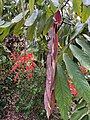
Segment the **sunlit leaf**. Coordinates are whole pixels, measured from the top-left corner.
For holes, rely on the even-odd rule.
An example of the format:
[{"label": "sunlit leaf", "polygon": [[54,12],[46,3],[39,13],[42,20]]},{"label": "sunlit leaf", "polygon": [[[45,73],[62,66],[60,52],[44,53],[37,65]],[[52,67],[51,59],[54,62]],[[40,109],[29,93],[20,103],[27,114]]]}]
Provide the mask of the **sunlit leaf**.
[{"label": "sunlit leaf", "polygon": [[34,4],[35,0],[29,0],[29,7],[30,13],[31,15],[34,8]]},{"label": "sunlit leaf", "polygon": [[18,22],[27,14],[28,10],[24,12],[24,13],[25,14],[21,13],[13,18],[11,22],[13,23],[17,23]]},{"label": "sunlit leaf", "polygon": [[63,119],[68,120],[68,112],[70,109],[71,97],[70,90],[68,84],[68,82],[65,75],[63,70],[59,64],[57,64],[56,78],[55,81],[55,97],[59,106],[59,108],[61,115]]},{"label": "sunlit leaf", "polygon": [[77,25],[73,34],[72,35],[70,40],[74,39],[84,28],[85,26],[86,25],[82,23],[78,25]]},{"label": "sunlit leaf", "polygon": [[90,37],[86,34],[83,34],[84,37],[89,41],[90,41]]},{"label": "sunlit leaf", "polygon": [[38,9],[34,10],[31,16],[26,19],[25,26],[31,26],[34,22],[36,19],[38,14],[38,10],[36,10]]},{"label": "sunlit leaf", "polygon": [[70,59],[66,53],[64,53],[63,58],[63,59],[65,63],[68,74],[69,75],[71,79],[74,84],[75,87],[78,92],[84,99],[85,100],[88,102],[90,102],[90,87],[88,83],[85,79],[82,73],[77,65],[78,64],[76,64]]},{"label": "sunlit leaf", "polygon": [[82,0],[73,0],[73,8],[76,13],[80,16],[81,14],[81,6]]},{"label": "sunlit leaf", "polygon": [[5,28],[9,27],[12,23],[10,22],[6,22],[6,23],[0,26],[0,28]]},{"label": "sunlit leaf", "polygon": [[90,15],[90,6],[86,7],[88,6],[83,6],[82,10],[83,9],[81,16],[82,18],[82,22],[85,22],[88,18]]}]

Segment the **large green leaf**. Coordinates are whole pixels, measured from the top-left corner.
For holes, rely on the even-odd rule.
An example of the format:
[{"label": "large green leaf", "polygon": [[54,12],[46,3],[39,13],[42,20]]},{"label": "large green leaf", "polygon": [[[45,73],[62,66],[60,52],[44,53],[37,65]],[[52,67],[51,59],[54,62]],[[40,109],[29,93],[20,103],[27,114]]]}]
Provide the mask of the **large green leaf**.
[{"label": "large green leaf", "polygon": [[75,111],[72,115],[70,120],[81,120],[79,119],[83,117],[81,116],[86,116],[83,114],[86,114],[88,110],[89,109],[85,107],[85,108],[80,109]]},{"label": "large green leaf", "polygon": [[85,39],[81,39],[77,38],[76,39],[77,44],[79,44],[85,52],[86,54],[87,52],[87,54],[90,58],[90,47],[85,41]]},{"label": "large green leaf", "polygon": [[29,0],[29,7],[30,13],[31,15],[34,8],[34,4],[35,0]]},{"label": "large green leaf", "polygon": [[38,10],[36,10],[38,9],[34,10],[31,16],[26,19],[25,26],[31,26],[34,22],[36,19],[38,14]]},{"label": "large green leaf", "polygon": [[81,14],[81,6],[82,0],[73,0],[73,8],[75,12],[79,15]]},{"label": "large green leaf", "polygon": [[70,90],[68,84],[68,82],[65,75],[63,70],[59,64],[57,64],[57,69],[55,83],[55,97],[59,106],[59,108],[61,115],[64,120],[68,120],[68,112],[70,109],[71,97]]},{"label": "large green leaf", "polygon": [[80,49],[74,45],[70,45],[70,48],[75,58],[79,59],[78,60],[81,64],[83,66],[89,70],[90,70],[90,57]]},{"label": "large green leaf", "polygon": [[51,16],[47,21],[43,31],[43,35],[46,35],[47,34],[49,30],[52,25],[53,21],[53,17]]},{"label": "large green leaf", "polygon": [[85,100],[88,102],[90,102],[90,87],[88,83],[85,79],[82,73],[77,65],[78,64],[76,64],[70,59],[66,53],[63,54],[63,59],[65,63],[67,71],[71,79],[74,84],[76,89],[78,92],[84,99]]}]

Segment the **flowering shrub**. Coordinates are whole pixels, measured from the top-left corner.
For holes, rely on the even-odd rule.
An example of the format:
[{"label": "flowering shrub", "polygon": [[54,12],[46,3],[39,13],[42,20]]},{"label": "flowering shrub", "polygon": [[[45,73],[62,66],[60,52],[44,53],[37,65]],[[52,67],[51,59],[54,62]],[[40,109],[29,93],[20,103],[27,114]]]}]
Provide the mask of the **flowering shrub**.
[{"label": "flowering shrub", "polygon": [[13,72],[15,74],[14,79],[14,84],[17,80],[18,82],[18,86],[20,83],[20,81],[24,75],[25,79],[29,79],[28,80],[33,77],[32,72],[33,70],[34,72],[34,68],[36,65],[34,61],[33,62],[34,58],[34,55],[32,54],[27,53],[24,55],[20,55],[22,56],[18,55],[14,54],[16,53],[11,53],[10,58],[13,62],[13,66],[11,70],[11,72]]}]

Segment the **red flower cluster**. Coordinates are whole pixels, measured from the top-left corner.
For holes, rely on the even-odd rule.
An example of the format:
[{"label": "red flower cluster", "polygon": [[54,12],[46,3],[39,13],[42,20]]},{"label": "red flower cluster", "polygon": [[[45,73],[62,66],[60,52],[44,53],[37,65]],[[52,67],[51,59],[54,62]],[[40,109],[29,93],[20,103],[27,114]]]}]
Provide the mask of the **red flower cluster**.
[{"label": "red flower cluster", "polygon": [[73,95],[77,95],[78,93],[75,88],[74,84],[71,82],[70,77],[68,80],[68,84],[70,88],[72,96]]},{"label": "red flower cluster", "polygon": [[26,54],[22,56],[18,55],[16,55],[13,53],[11,53],[10,58],[12,60],[13,60],[14,65],[11,70],[11,72],[15,72],[16,74],[14,78],[14,84],[18,78],[18,86],[20,83],[20,79],[19,74],[22,70],[23,74],[25,74],[23,73],[30,75],[25,77],[28,79],[29,79],[33,77],[32,75],[32,71],[33,71],[35,66],[36,66],[35,62],[33,62],[34,58],[35,57],[31,54]]}]

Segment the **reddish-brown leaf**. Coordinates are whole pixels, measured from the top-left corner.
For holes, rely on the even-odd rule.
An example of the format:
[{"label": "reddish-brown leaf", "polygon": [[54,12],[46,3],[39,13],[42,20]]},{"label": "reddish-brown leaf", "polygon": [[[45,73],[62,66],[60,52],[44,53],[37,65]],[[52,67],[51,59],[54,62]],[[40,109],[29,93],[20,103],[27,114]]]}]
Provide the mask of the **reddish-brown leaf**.
[{"label": "reddish-brown leaf", "polygon": [[44,103],[47,114],[48,119],[53,111],[55,100],[54,86],[55,80],[54,82],[56,68],[56,64],[58,52],[58,35],[57,30],[58,24],[59,26],[62,20],[62,18],[59,10],[55,13],[54,20],[55,20],[53,24],[48,33],[50,40],[48,43],[48,48],[49,52],[48,50],[47,61],[47,72],[46,83],[46,87],[44,97]]}]

